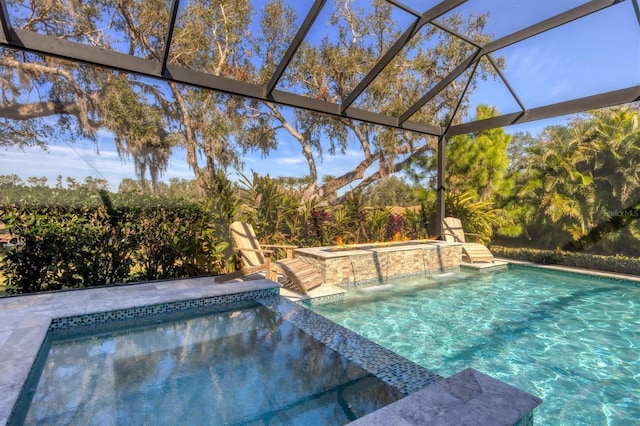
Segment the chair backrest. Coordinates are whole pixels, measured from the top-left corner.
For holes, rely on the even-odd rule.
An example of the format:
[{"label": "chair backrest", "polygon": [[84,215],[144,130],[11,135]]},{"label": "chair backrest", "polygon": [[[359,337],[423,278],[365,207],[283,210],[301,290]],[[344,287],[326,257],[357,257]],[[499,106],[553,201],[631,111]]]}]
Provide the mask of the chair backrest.
[{"label": "chair backrest", "polygon": [[[237,221],[230,224],[230,230],[237,250],[240,250],[242,260],[247,267],[264,265],[266,261],[259,243],[259,241],[254,232],[252,225],[244,222]],[[251,249],[251,251],[247,250],[242,249]]]},{"label": "chair backrest", "polygon": [[462,225],[461,220],[453,217],[445,217],[443,220],[443,226],[444,240],[450,242],[458,242],[465,243],[465,237]]}]

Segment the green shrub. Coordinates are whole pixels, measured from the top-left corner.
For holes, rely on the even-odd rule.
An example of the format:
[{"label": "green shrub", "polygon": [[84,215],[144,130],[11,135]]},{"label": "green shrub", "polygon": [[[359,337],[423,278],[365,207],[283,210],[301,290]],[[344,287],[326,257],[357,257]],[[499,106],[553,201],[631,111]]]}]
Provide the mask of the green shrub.
[{"label": "green shrub", "polygon": [[509,259],[527,261],[544,264],[549,264],[581,268],[595,270],[628,274],[635,275],[640,275],[640,258],[620,255],[610,256],[597,255],[584,253],[575,253],[564,251],[543,250],[526,248],[510,248],[499,246],[491,246],[491,250],[495,256]]},{"label": "green shrub", "polygon": [[[78,198],[78,191],[41,188],[37,191],[27,190],[21,195],[27,199],[13,200],[5,194],[6,198],[0,199],[0,220],[19,237],[20,244],[1,249],[0,272],[11,293],[29,293],[42,291],[105,285],[133,281],[175,278],[217,273],[225,266],[223,252],[228,243],[216,239],[207,209],[199,204],[182,200],[127,194],[92,193],[90,197]],[[66,191],[70,197],[63,197]]]}]

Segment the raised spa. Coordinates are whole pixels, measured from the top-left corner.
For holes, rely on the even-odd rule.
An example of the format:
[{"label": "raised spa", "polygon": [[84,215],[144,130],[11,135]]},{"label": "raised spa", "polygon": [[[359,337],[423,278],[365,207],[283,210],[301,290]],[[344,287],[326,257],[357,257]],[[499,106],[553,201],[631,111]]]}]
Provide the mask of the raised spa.
[{"label": "raised spa", "polygon": [[296,257],[312,265],[321,273],[325,285],[341,285],[373,280],[382,280],[387,278],[420,273],[432,273],[459,267],[462,255],[460,243],[454,243],[432,240],[418,240],[393,243],[367,244],[342,247],[338,246],[326,247],[302,248],[295,250]]}]

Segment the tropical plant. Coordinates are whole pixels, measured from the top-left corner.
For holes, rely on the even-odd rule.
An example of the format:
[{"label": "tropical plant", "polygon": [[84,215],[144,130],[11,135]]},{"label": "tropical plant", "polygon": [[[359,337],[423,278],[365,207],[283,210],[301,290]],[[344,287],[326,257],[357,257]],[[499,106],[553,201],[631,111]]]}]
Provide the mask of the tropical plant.
[{"label": "tropical plant", "polygon": [[475,194],[470,192],[447,197],[445,205],[445,215],[456,217],[462,221],[465,233],[475,234],[479,236],[480,242],[486,243],[490,242],[495,230],[502,229],[509,225],[509,218],[503,210],[494,208],[493,203],[489,201],[476,201]]},{"label": "tropical plant", "polygon": [[[406,236],[411,239],[425,239],[429,237],[429,225],[432,219],[431,217],[430,219],[431,213],[427,208],[425,202],[421,202],[419,209],[406,209],[403,215],[403,231]],[[430,234],[434,236],[434,233]]]},{"label": "tropical plant", "polygon": [[251,179],[245,175],[241,174],[240,185],[240,200],[243,205],[239,215],[242,220],[251,223],[260,239],[264,242],[277,243],[287,243],[291,240],[292,234],[291,230],[287,228],[287,218],[293,216],[298,211],[300,204],[300,199],[298,195],[284,189],[274,180],[268,176],[260,176],[254,172]]},{"label": "tropical plant", "polygon": [[[521,220],[528,235],[535,235],[538,242],[544,247],[569,247],[598,250],[607,253],[614,253],[626,250],[640,254],[640,248],[637,243],[640,232],[637,221],[631,221],[623,228],[611,227],[608,233],[593,232],[604,224],[609,223],[616,214],[629,210],[640,200],[640,183],[637,171],[640,164],[640,128],[638,124],[640,113],[628,106],[591,112],[574,120],[567,127],[559,126],[547,128],[538,143],[529,146],[527,150],[528,168],[516,172],[516,195],[504,204],[514,218]],[[591,238],[585,237],[590,234],[598,236],[597,246]],[[589,247],[574,242],[590,240]]]},{"label": "tropical plant", "polygon": [[368,208],[363,228],[366,230],[365,242],[381,242],[387,240],[388,228],[390,212],[387,208]]}]

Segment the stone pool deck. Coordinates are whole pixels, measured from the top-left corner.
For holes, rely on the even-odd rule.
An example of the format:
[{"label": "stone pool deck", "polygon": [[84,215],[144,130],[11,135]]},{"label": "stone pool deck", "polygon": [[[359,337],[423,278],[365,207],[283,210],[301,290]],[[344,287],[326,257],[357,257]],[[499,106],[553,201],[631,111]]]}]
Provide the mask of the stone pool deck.
[{"label": "stone pool deck", "polygon": [[66,291],[0,298],[0,426],[7,423],[53,319],[168,303],[223,296],[240,292],[253,292],[278,288],[277,284],[268,280],[257,280],[229,285],[212,285],[212,278],[193,278],[195,279],[171,280],[125,286],[105,287],[71,291]]},{"label": "stone pool deck", "polygon": [[[438,424],[438,425],[494,425],[494,424],[532,425],[532,410],[541,403],[541,400],[474,370],[466,370],[445,380],[385,349],[322,318],[315,320],[309,316],[317,315],[295,304],[279,305],[279,308],[288,310],[281,314],[289,318],[295,310],[301,322],[317,323],[319,319],[331,324],[322,325],[314,332],[335,350],[344,347],[351,357],[360,358],[360,364],[379,377],[391,375],[391,381],[408,384],[403,392],[409,396],[356,421],[355,424],[406,425]],[[243,295],[278,294],[278,284],[264,279],[213,285],[209,277],[0,298],[0,425],[7,424],[52,321],[79,316],[100,316],[106,312],[147,309],[148,306],[174,303],[190,303],[201,299],[236,298],[242,301]],[[381,353],[369,359],[370,355],[377,350]],[[357,348],[369,348],[365,350],[354,351]]]}]

